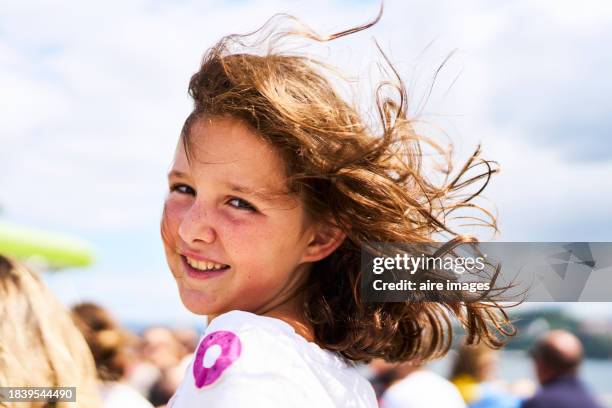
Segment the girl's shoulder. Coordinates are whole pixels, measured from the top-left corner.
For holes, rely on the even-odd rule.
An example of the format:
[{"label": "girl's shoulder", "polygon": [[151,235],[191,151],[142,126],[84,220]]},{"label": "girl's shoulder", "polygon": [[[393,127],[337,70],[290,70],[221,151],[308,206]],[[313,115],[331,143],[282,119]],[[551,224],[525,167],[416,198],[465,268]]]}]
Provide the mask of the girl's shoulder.
[{"label": "girl's shoulder", "polygon": [[[218,316],[207,327],[200,343],[205,343],[207,338],[221,332],[230,332],[237,336],[239,341],[249,348],[253,346],[275,346],[268,350],[275,355],[282,352],[291,353],[299,352],[299,354],[321,364],[329,364],[341,368],[345,368],[351,364],[335,353],[322,348],[315,343],[307,341],[304,337],[296,333],[295,329],[288,323],[278,318],[263,316],[248,312],[235,310]],[[258,353],[265,353],[267,349],[261,349]]]},{"label": "girl's shoulder", "polygon": [[[291,325],[277,318],[262,316],[242,311],[231,311],[215,318],[207,328],[198,347],[198,352],[206,354],[211,344],[215,343],[215,338],[225,338],[227,343],[234,343],[236,348],[240,348],[240,356],[230,357],[244,369],[250,371],[284,373],[288,375],[332,373],[337,377],[353,376],[357,374],[352,364],[336,353],[322,348],[314,342],[310,342],[296,332]],[[230,350],[225,345],[222,350]]]},{"label": "girl's shoulder", "polygon": [[332,407],[340,406],[363,407],[375,407],[375,398],[371,386],[354,368],[339,356],[308,341],[296,333],[292,326],[281,320],[241,311],[232,311],[217,317],[210,323],[200,341],[193,360],[186,371],[185,376],[173,400],[173,407],[180,408],[206,403],[210,406],[229,406],[304,407],[309,406]]},{"label": "girl's shoulder", "polygon": [[207,326],[204,337],[212,332],[223,330],[232,330],[248,336],[254,332],[267,331],[272,332],[278,335],[291,337],[296,334],[294,329],[287,323],[279,319],[265,316],[258,315],[253,313],[238,310],[234,310],[220,315],[214,318]]}]

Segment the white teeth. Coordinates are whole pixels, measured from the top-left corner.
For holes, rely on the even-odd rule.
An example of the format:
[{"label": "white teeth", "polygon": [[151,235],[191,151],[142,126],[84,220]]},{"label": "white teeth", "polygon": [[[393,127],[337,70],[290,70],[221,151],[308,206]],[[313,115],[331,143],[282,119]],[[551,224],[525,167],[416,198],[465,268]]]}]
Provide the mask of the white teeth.
[{"label": "white teeth", "polygon": [[215,270],[220,269],[228,265],[226,265],[209,262],[200,261],[187,257],[185,257],[187,261],[188,264],[194,268],[200,270]]}]

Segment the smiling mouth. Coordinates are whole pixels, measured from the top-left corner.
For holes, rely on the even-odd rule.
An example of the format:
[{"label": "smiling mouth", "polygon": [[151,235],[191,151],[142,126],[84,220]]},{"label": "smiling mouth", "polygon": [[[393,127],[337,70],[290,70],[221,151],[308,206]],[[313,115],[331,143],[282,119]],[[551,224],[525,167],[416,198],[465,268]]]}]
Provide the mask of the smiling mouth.
[{"label": "smiling mouth", "polygon": [[201,272],[219,272],[230,268],[230,266],[226,264],[223,264],[205,261],[201,261],[182,255],[181,257],[185,263],[196,271]]}]

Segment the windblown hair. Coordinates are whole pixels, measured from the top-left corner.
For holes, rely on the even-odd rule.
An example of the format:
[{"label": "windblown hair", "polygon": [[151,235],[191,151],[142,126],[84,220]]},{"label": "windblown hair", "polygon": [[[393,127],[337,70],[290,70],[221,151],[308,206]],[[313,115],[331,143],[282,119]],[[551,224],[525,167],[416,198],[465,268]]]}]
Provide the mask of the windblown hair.
[{"label": "windblown hair", "polygon": [[[415,120],[409,117],[406,88],[397,72],[379,48],[392,74],[375,89],[376,123],[367,123],[357,104],[341,96],[332,79],[339,80],[338,70],[310,56],[275,50],[285,39],[302,38],[325,42],[367,29],[380,19],[380,13],[374,21],[333,35],[320,36],[291,16],[277,15],[251,34],[226,36],[205,53],[199,71],[190,79],[189,92],[194,101],[194,109],[185,122],[181,136],[187,155],[196,141],[190,131],[192,125],[203,118],[228,117],[240,120],[273,146],[285,161],[288,190],[301,198],[309,216],[314,220],[335,224],[348,236],[339,248],[326,258],[314,264],[305,287],[304,316],[313,325],[317,344],[355,361],[368,361],[373,358],[383,358],[388,361],[423,360],[443,355],[451,345],[453,315],[463,324],[470,344],[482,340],[496,348],[513,329],[504,310],[496,300],[485,296],[475,300],[434,302],[364,303],[360,291],[360,250],[373,242],[432,242],[439,234],[451,243],[473,240],[452,229],[450,214],[462,209],[482,212],[477,219],[488,228],[496,229],[495,216],[473,202],[497,170],[496,163],[481,159],[479,146],[457,173],[453,171],[450,150],[415,132]],[[425,146],[437,153],[444,163],[427,175],[423,161]],[[269,47],[265,53],[248,52],[249,47],[268,41]],[[283,32],[278,23],[290,23],[290,28]],[[475,192],[466,193],[467,187],[475,183]],[[258,34],[256,42],[248,42]]]},{"label": "windblown hair", "polygon": [[[73,322],[68,311],[45,286],[36,274],[25,267],[0,255],[0,387],[76,387],[76,400],[79,407],[93,408],[102,406],[98,394],[96,373],[93,358],[83,337]],[[30,402],[0,402],[0,407],[73,407],[75,402]]]}]

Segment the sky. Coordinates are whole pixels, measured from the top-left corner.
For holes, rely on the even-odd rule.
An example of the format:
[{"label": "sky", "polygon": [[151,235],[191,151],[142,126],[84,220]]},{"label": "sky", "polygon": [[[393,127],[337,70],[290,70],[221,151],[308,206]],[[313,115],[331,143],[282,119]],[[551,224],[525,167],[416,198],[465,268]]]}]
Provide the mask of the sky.
[{"label": "sky", "polygon": [[[166,176],[181,126],[192,105],[186,91],[190,75],[196,71],[203,52],[225,34],[253,31],[278,11],[295,15],[321,33],[332,33],[370,20],[378,13],[378,1],[172,1],[150,0],[90,2],[74,1],[0,1],[0,219],[23,225],[76,235],[94,244],[98,260],[93,267],[45,275],[45,280],[66,304],[90,299],[101,303],[125,321],[188,323],[200,320],[182,308],[175,285],[164,261],[158,227],[163,200],[167,189]],[[453,143],[459,160],[481,143],[484,157],[500,162],[501,170],[484,193],[499,216],[500,241],[612,241],[612,72],[612,5],[609,1],[519,0],[508,2],[435,0],[427,1],[386,1],[382,21],[372,28],[323,47],[313,47],[323,58],[362,79],[364,90],[376,77],[376,39],[409,86],[410,105],[432,135],[444,133]],[[607,312],[609,305],[572,305],[572,310]],[[434,81],[435,70],[451,55]]]}]

